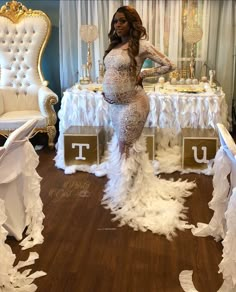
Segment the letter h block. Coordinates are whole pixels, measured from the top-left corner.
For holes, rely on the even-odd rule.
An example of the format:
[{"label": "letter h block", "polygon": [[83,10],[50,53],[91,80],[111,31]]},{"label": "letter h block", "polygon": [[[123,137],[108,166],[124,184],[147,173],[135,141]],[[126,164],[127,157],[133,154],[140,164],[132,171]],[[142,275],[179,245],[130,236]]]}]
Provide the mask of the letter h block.
[{"label": "letter h block", "polygon": [[87,164],[85,165],[99,164],[101,160],[101,156],[103,155],[104,149],[105,136],[103,127],[83,126],[70,126],[64,133],[64,160],[66,166],[74,165],[78,165]]},{"label": "letter h block", "polygon": [[206,168],[209,161],[214,158],[218,149],[219,145],[218,136],[214,129],[200,129],[186,128],[182,130],[182,168],[185,169],[189,168],[192,169],[202,169]]}]

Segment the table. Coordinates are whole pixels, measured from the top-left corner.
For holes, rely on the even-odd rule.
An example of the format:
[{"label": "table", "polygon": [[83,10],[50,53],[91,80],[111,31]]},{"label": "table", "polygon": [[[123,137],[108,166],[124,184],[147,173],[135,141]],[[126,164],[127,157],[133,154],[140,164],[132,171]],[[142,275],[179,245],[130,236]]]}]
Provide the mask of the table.
[{"label": "table", "polygon": [[[214,128],[217,123],[223,123],[228,129],[227,115],[228,117],[227,105],[225,99],[225,95],[223,91],[216,93],[209,87],[206,92],[196,93],[186,93],[162,90],[152,91],[147,92],[150,103],[150,112],[145,127],[152,127],[156,128],[158,132],[157,141],[157,145],[164,147],[179,143],[179,135],[182,128]],[[109,115],[109,109],[110,105],[103,100],[101,91],[94,92],[88,88],[79,89],[76,85],[65,91],[61,102],[61,107],[58,113],[59,121],[59,135],[56,147],[57,151],[55,159],[57,168],[65,169],[64,158],[64,131],[73,125],[86,126],[103,126],[106,128],[112,127]]]}]

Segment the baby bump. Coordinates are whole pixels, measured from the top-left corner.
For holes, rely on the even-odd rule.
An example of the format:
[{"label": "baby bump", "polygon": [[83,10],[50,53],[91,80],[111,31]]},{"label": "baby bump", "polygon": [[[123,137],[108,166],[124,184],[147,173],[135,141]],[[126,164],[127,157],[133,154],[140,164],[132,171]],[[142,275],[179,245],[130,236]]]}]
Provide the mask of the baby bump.
[{"label": "baby bump", "polygon": [[135,101],[130,103],[126,105],[113,105],[111,111],[111,118],[114,129],[119,140],[127,144],[133,144],[140,136],[144,127],[149,111],[149,100],[144,91],[143,91],[141,95],[139,92],[139,96],[137,96]]},{"label": "baby bump", "polygon": [[110,103],[121,104],[126,104],[132,102],[135,98],[136,93],[135,86],[135,79],[130,77],[127,73],[128,72],[112,72],[108,71],[109,74],[105,75],[103,83],[103,87],[104,97],[106,101]]}]

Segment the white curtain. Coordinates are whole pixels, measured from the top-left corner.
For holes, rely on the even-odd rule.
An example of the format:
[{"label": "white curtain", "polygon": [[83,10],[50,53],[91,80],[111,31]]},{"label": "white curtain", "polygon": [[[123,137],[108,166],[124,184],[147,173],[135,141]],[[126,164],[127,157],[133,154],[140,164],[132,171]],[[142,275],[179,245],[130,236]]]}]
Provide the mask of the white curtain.
[{"label": "white curtain", "polygon": [[153,0],[146,0],[144,1],[133,1],[134,6],[138,12],[143,22],[143,25],[146,27],[150,42],[152,43],[164,53],[169,56],[172,61],[176,63],[178,62],[178,58],[181,54],[182,46],[182,20],[181,22],[182,14],[182,1],[178,1],[172,0],[173,1]]},{"label": "white curtain", "polygon": [[206,19],[204,20],[206,33],[205,37],[202,42],[202,58],[207,64],[210,69],[214,69],[216,72],[216,78],[222,86],[225,93],[228,106],[229,110],[229,114],[231,117],[232,102],[233,98],[234,70],[234,48],[235,26],[234,28],[235,15],[234,11],[235,1],[231,0],[223,1],[218,0],[214,1],[206,1]]},{"label": "white curtain", "polygon": [[[87,52],[87,44],[81,39],[79,31],[82,24],[95,24],[98,28],[98,37],[92,44],[92,78],[95,83],[98,76],[98,60],[102,61],[103,55],[105,50],[108,46],[108,39],[107,35],[110,28],[111,19],[117,8],[123,5],[130,5],[136,8],[141,17],[149,35],[149,40],[179,66],[181,66],[181,60],[190,58],[189,53],[183,46],[183,38],[182,34],[184,23],[183,19],[184,15],[184,7],[187,1],[179,0],[110,0],[106,1],[98,0],[60,0],[60,70],[61,86],[63,91],[77,82],[82,74],[82,64],[86,64]],[[235,0],[222,1],[218,0],[213,1],[209,0],[187,0],[188,7],[194,4],[197,10],[197,19],[198,25],[203,29],[203,37],[197,44],[196,67],[197,77],[200,78],[204,68],[212,69],[216,71],[216,78],[224,90],[229,108],[229,117],[231,117],[231,112],[234,86],[233,75],[235,65],[234,61],[235,15]]]},{"label": "white curtain", "polygon": [[71,0],[69,1],[60,1],[60,13],[59,34],[60,66],[60,79],[62,90],[72,86],[78,79],[78,48],[80,45],[78,42],[78,30],[79,26],[77,12],[77,5],[80,6],[78,1]]}]

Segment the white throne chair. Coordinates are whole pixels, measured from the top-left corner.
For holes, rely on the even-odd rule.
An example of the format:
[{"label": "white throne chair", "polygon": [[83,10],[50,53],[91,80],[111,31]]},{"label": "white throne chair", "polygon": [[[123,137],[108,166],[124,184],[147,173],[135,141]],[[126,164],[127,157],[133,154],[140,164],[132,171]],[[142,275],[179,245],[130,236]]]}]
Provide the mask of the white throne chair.
[{"label": "white throne chair", "polygon": [[57,118],[53,106],[58,101],[58,97],[52,90],[47,87],[48,83],[44,78],[41,68],[41,61],[43,52],[48,41],[51,30],[51,21],[43,11],[27,9],[22,3],[13,0],[0,7],[0,135],[6,137],[13,131],[30,119],[37,119],[38,121],[32,135],[33,136],[39,132],[48,134],[48,144],[50,148],[54,148],[54,139],[56,135],[56,130],[55,126]]}]

